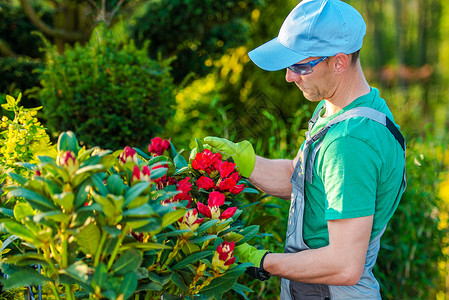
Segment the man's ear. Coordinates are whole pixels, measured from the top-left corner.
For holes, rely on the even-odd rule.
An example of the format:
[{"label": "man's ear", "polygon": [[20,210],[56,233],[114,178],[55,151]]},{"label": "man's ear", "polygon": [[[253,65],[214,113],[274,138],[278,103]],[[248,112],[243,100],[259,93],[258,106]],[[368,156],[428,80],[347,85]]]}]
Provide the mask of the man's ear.
[{"label": "man's ear", "polygon": [[340,74],[346,71],[349,67],[351,62],[350,63],[350,59],[351,59],[349,55],[343,53],[339,53],[334,56],[333,65],[334,70],[336,74]]}]

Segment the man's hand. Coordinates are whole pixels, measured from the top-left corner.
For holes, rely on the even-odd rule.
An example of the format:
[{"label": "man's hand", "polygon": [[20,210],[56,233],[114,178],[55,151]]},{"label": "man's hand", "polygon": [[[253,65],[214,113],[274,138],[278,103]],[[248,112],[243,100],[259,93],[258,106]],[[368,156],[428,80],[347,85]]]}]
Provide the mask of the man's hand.
[{"label": "man's hand", "polygon": [[248,178],[254,170],[255,162],[255,153],[253,148],[250,142],[246,140],[238,143],[235,143],[223,138],[213,137],[204,137],[204,142],[214,148],[221,152],[224,158],[231,156],[239,170],[239,173],[244,177]]},{"label": "man's hand", "polygon": [[264,281],[268,279],[271,275],[263,269],[263,261],[266,255],[271,252],[264,250],[260,250],[246,243],[235,247],[233,252],[234,256],[238,257],[239,262],[249,262],[254,264],[254,267],[249,267],[245,272],[254,278]]}]

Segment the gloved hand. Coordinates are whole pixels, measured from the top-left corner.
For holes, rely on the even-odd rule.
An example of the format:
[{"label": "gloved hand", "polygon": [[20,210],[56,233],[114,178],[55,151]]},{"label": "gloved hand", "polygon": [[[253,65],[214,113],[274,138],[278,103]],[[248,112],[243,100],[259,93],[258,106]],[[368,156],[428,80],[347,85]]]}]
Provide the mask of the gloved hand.
[{"label": "gloved hand", "polygon": [[255,152],[250,142],[246,140],[238,143],[235,143],[223,138],[213,137],[204,137],[204,142],[214,148],[221,152],[224,158],[231,156],[239,170],[239,173],[244,177],[248,178],[254,170],[255,162]]},{"label": "gloved hand", "polygon": [[234,256],[238,257],[239,262],[249,262],[254,264],[254,267],[249,267],[245,272],[254,278],[258,279],[262,281],[269,279],[271,275],[263,269],[263,262],[266,255],[271,252],[267,250],[260,250],[246,243],[235,247],[233,251]]}]

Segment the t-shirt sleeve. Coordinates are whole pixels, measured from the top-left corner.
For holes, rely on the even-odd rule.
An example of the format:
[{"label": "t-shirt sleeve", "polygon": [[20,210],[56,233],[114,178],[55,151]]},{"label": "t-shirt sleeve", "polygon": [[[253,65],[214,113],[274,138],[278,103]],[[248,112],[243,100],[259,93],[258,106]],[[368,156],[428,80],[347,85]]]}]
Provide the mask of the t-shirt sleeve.
[{"label": "t-shirt sleeve", "polygon": [[346,136],[335,140],[326,147],[323,157],[320,169],[326,195],[325,218],[329,220],[353,218],[368,216],[375,214],[376,202],[376,193],[381,166],[381,160],[377,152],[369,145],[366,142],[354,137]]}]

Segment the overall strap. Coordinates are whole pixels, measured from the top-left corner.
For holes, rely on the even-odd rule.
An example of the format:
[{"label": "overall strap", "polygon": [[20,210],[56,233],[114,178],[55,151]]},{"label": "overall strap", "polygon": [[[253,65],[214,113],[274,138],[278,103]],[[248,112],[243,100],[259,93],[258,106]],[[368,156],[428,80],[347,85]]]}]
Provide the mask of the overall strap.
[{"label": "overall strap", "polygon": [[[393,135],[400,145],[404,151],[404,157],[406,147],[404,138],[393,122],[383,113],[371,108],[367,107],[358,107],[350,110],[338,116],[333,119],[323,128],[316,133],[316,134],[306,141],[310,145],[325,136],[331,127],[336,124],[345,120],[355,117],[365,117],[377,122],[385,126]],[[306,180],[311,183],[312,181],[312,170],[316,155],[318,151],[321,146],[322,140],[317,144],[316,144],[313,150],[310,154],[307,160],[306,169]],[[405,180],[405,172],[404,174],[404,182]]]}]

